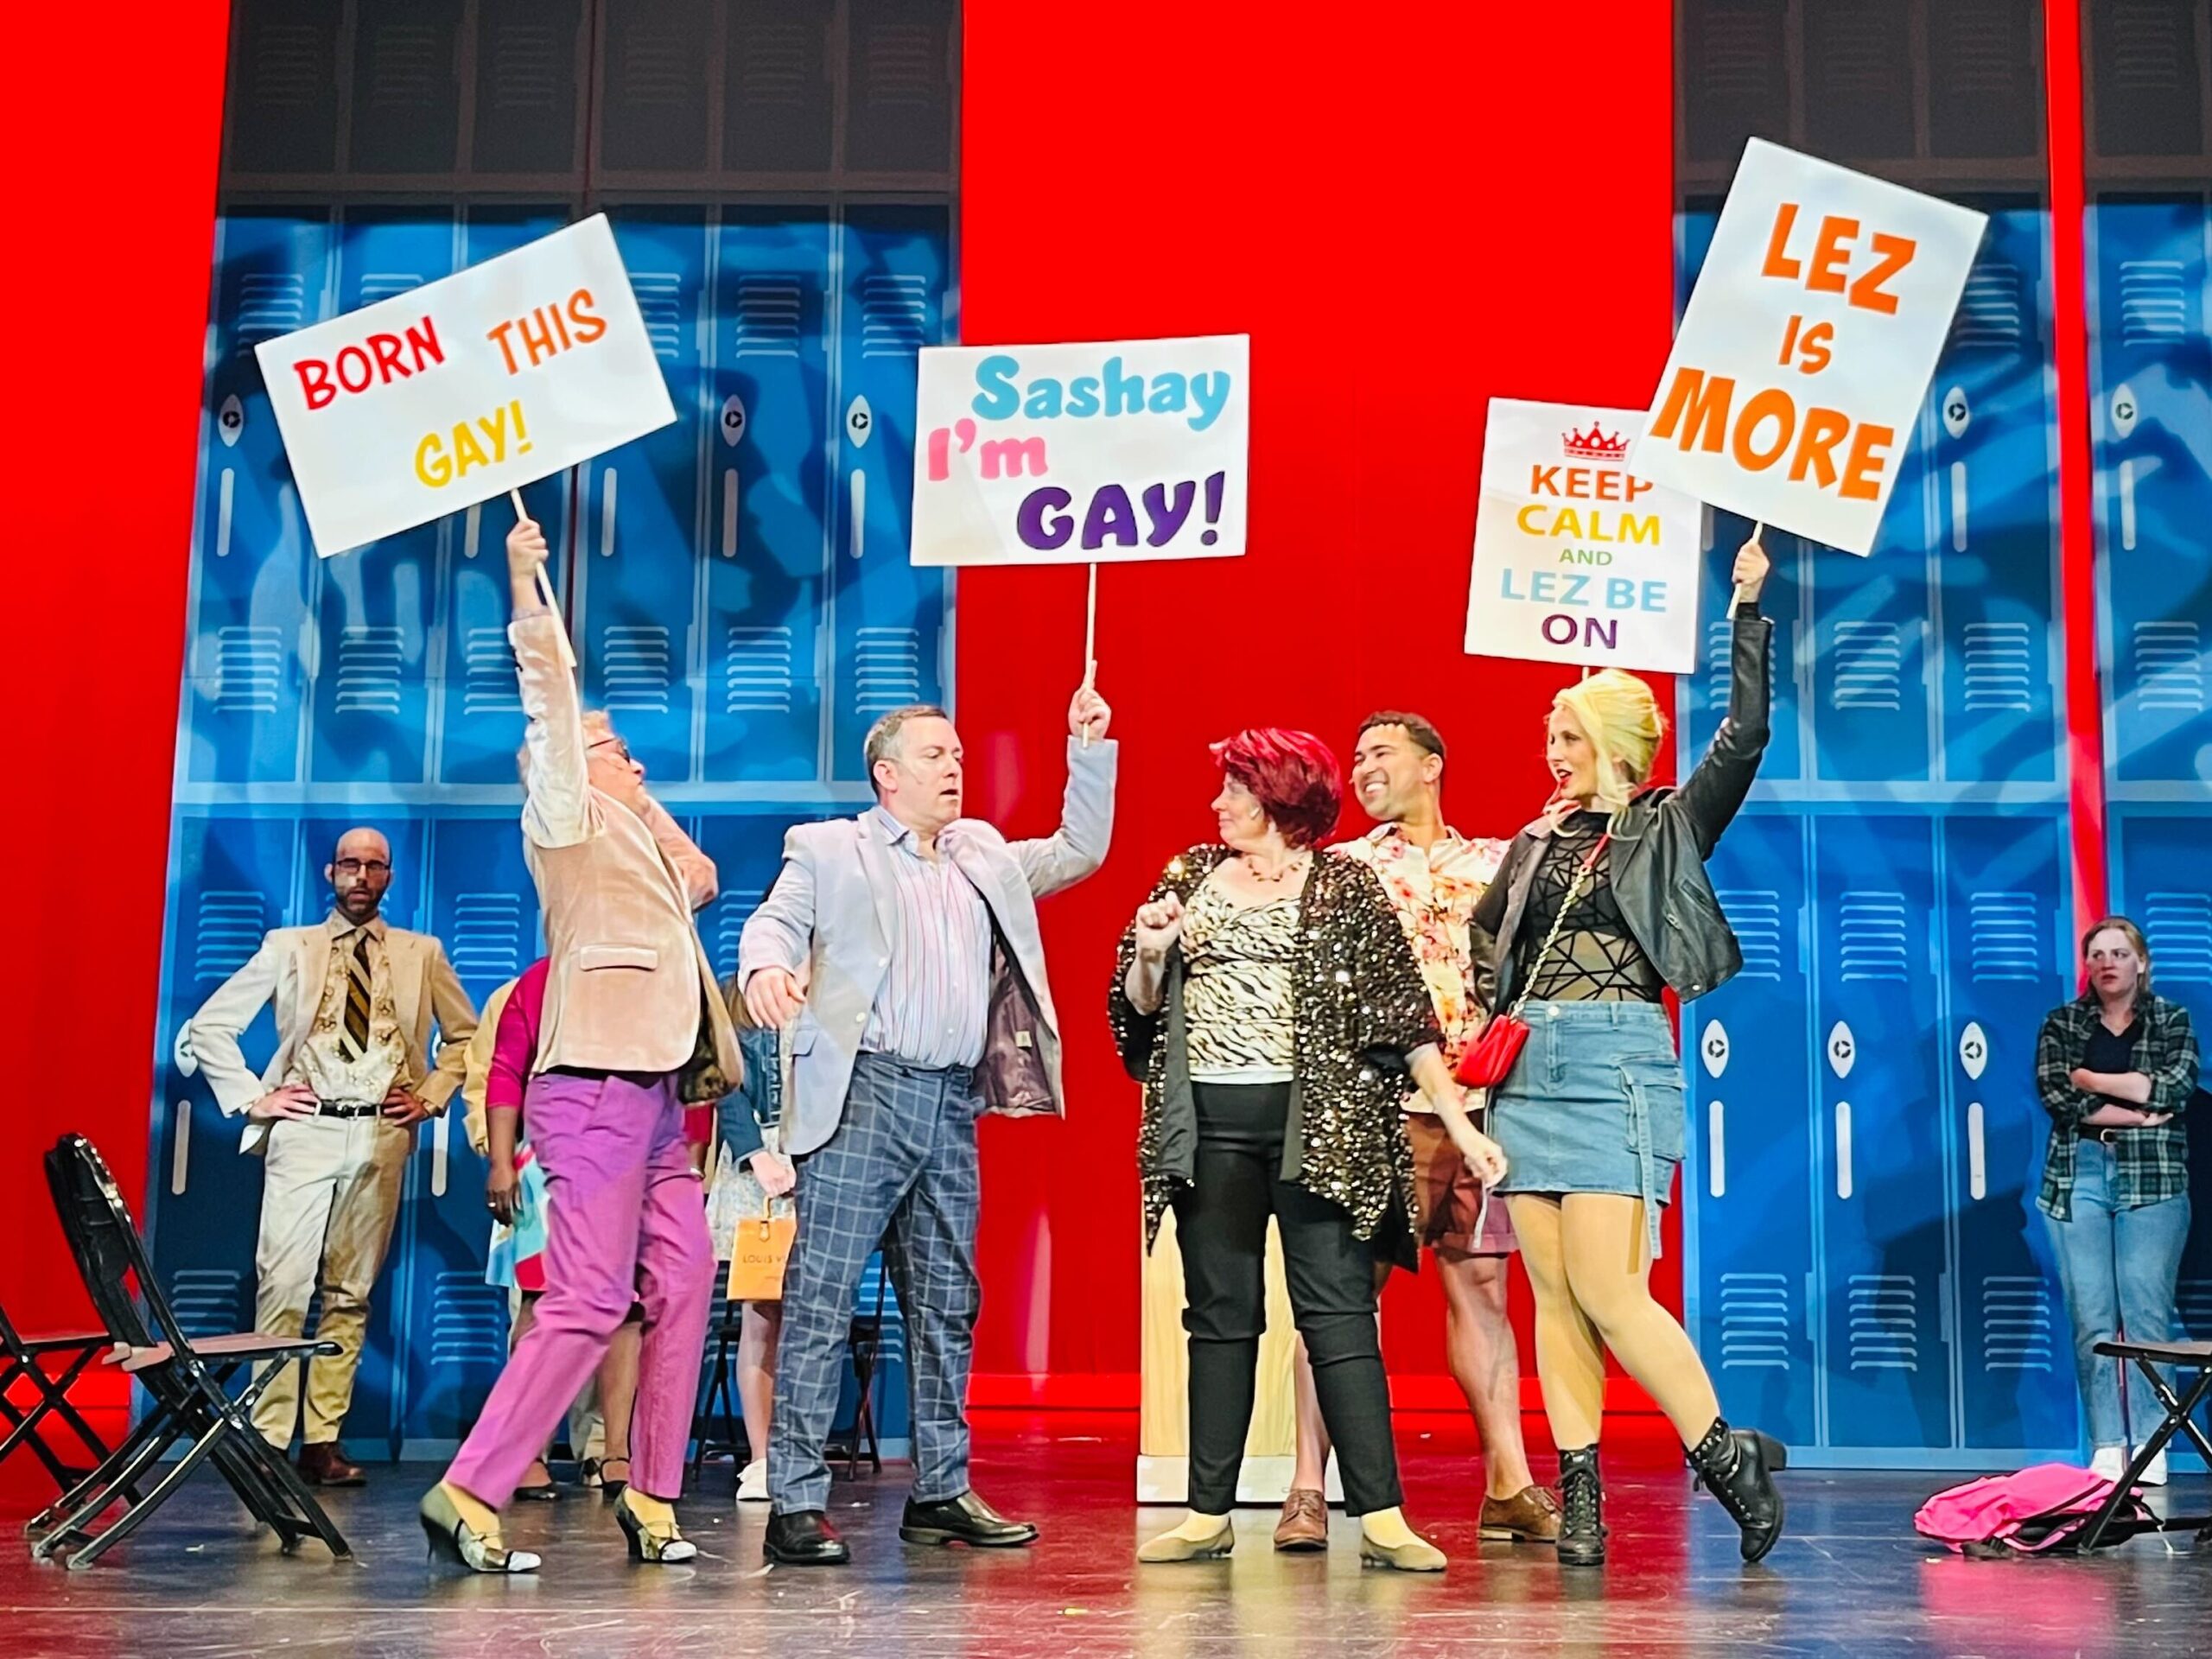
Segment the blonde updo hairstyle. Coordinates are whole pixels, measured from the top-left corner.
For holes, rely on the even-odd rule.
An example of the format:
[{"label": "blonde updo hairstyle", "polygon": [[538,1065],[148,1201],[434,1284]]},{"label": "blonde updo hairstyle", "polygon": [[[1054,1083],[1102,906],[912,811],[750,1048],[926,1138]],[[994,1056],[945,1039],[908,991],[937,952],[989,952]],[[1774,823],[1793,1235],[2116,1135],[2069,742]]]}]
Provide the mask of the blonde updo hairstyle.
[{"label": "blonde updo hairstyle", "polygon": [[1610,814],[1619,813],[1650,774],[1667,725],[1649,685],[1637,676],[1607,668],[1559,691],[1553,705],[1571,714],[1593,749],[1598,786],[1595,805]]}]

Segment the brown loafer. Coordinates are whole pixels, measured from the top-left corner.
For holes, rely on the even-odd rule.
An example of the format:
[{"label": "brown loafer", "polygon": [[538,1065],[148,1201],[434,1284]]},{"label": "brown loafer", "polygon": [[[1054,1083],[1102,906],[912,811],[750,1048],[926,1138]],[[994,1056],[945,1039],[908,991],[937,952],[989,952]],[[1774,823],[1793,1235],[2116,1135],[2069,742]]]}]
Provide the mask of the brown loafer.
[{"label": "brown loafer", "polygon": [[1561,1529],[1560,1504],[1555,1496],[1546,1487],[1532,1484],[1510,1498],[1484,1497],[1480,1514],[1479,1535],[1483,1540],[1537,1543],[1556,1543]]},{"label": "brown loafer", "polygon": [[355,1487],[365,1484],[363,1469],[346,1459],[337,1442],[303,1444],[298,1457],[298,1470],[302,1479],[308,1485],[323,1487]]},{"label": "brown loafer", "polygon": [[1309,1552],[1326,1549],[1328,1539],[1328,1513],[1325,1492],[1311,1489],[1293,1489],[1287,1497],[1273,1538],[1274,1549],[1285,1552]]}]

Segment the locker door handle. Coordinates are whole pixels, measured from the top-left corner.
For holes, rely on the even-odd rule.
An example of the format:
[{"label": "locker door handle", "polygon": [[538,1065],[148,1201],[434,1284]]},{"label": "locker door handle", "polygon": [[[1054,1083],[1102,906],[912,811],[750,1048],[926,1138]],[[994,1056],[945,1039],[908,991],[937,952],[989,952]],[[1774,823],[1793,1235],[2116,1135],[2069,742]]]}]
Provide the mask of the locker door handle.
[{"label": "locker door handle", "polygon": [[722,521],[720,550],[721,557],[734,559],[737,552],[740,499],[740,485],[738,471],[734,465],[723,472],[721,499]]},{"label": "locker door handle", "polygon": [[188,1184],[191,1131],[191,1107],[188,1099],[180,1099],[171,1103],[172,1141],[169,1190],[173,1195],[181,1195],[186,1192]]},{"label": "locker door handle", "polygon": [[1963,461],[1954,461],[1949,468],[1952,525],[1951,544],[1954,551],[1964,553],[1968,546],[1968,511],[1969,493],[1967,466]]},{"label": "locker door handle", "polygon": [[618,476],[616,469],[611,465],[602,468],[602,495],[601,518],[600,555],[602,558],[613,556],[614,550],[618,496]]},{"label": "locker door handle", "polygon": [[1982,1103],[1978,1101],[1968,1103],[1967,1116],[1969,1197],[1976,1202],[1986,1198],[1987,1191],[1985,1114]]},{"label": "locker door handle", "polygon": [[1726,1170],[1725,1144],[1725,1104],[1717,1099],[1710,1103],[1707,1136],[1708,1140],[1707,1160],[1709,1196],[1717,1198],[1726,1196]]},{"label": "locker door handle", "polygon": [[[856,452],[849,483],[850,520],[849,552],[853,559],[859,562],[865,550],[867,480]],[[876,419],[865,396],[855,395],[848,407],[845,422],[847,437],[855,452],[864,451],[872,437]]]},{"label": "locker door handle", "polygon": [[2133,460],[2123,460],[2119,467],[2120,524],[2120,544],[2124,550],[2134,551],[2137,544],[2137,519],[2135,493],[2135,468]]},{"label": "locker door handle", "polygon": [[434,1197],[442,1197],[447,1191],[451,1127],[451,1118],[449,1113],[441,1112],[432,1120],[431,1147],[431,1192]]},{"label": "locker door handle", "polygon": [[1839,1101],[1834,1108],[1836,1191],[1839,1200],[1848,1201],[1853,1195],[1852,1109],[1848,1101]]}]

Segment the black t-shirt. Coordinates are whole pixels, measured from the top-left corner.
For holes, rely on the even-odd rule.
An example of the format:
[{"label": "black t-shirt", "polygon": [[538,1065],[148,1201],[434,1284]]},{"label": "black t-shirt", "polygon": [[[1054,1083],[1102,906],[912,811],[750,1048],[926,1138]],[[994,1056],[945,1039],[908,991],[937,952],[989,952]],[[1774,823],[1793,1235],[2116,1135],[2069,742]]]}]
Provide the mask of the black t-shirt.
[{"label": "black t-shirt", "polygon": [[[2144,1020],[2139,1013],[2123,1033],[2113,1033],[2101,1018],[2093,1022],[2081,1065],[2088,1071],[2106,1075],[2120,1075],[2137,1071],[2136,1052],[2144,1032]],[[2136,1102],[2113,1101],[2118,1104],[2140,1107]]]}]

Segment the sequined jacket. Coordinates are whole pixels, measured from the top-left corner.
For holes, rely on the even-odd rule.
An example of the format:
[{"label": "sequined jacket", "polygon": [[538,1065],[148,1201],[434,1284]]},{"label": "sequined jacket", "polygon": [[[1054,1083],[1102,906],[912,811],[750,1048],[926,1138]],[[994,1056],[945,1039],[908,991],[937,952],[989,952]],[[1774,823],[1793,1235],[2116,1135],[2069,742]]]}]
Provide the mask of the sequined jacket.
[{"label": "sequined jacket", "polygon": [[[1296,1028],[1290,1131],[1286,1139],[1281,1176],[1346,1209],[1359,1238],[1374,1239],[1395,1214],[1399,1220],[1392,1252],[1403,1266],[1414,1266],[1410,1230],[1402,1219],[1413,1214],[1413,1166],[1400,1109],[1407,1089],[1403,1057],[1422,1045],[1441,1042],[1434,1010],[1413,950],[1379,880],[1365,864],[1337,851],[1318,853],[1303,897],[1294,1001]],[[1109,996],[1109,1016],[1125,1067],[1145,1086],[1139,1149],[1148,1250],[1174,1192],[1192,1184],[1198,1132],[1184,1022],[1182,954],[1179,947],[1168,956],[1160,1008],[1140,1014],[1124,990],[1136,948],[1134,921],[1121,940]],[[1214,843],[1194,848],[1170,861],[1147,902],[1173,894],[1186,906],[1202,882],[1230,854]]]}]

